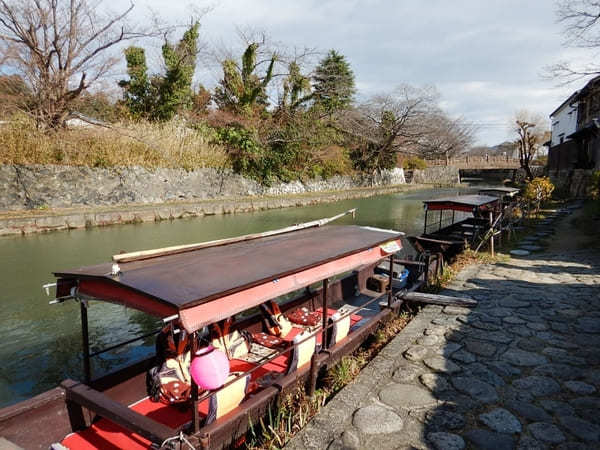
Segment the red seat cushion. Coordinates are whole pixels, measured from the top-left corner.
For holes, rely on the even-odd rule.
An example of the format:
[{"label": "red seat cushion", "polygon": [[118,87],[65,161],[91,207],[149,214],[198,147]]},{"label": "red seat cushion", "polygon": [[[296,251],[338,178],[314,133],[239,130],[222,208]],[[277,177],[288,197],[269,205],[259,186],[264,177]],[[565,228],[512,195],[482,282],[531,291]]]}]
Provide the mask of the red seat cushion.
[{"label": "red seat cushion", "polygon": [[287,342],[277,336],[272,335],[264,332],[258,333],[252,333],[252,338],[255,342],[265,347],[271,348],[284,347],[287,345]]},{"label": "red seat cushion", "polygon": [[305,326],[314,326],[318,325],[321,319],[321,313],[314,311],[310,311],[305,307],[303,307],[290,312],[285,315],[292,323]]}]

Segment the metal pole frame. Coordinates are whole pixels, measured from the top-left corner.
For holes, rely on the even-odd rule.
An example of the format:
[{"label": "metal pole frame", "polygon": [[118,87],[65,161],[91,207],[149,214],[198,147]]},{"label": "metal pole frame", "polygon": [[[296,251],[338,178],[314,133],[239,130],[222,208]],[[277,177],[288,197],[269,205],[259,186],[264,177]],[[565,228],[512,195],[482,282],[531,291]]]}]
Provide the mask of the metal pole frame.
[{"label": "metal pole frame", "polygon": [[[198,386],[193,377],[189,377],[191,378],[191,393],[192,415],[192,424],[194,433],[198,432],[200,428],[200,419],[199,415],[198,406],[199,391]],[[192,332],[189,336],[188,340],[191,354],[190,359],[190,364],[195,356],[198,349],[197,332]]]},{"label": "metal pole frame", "polygon": [[83,366],[84,370],[84,380],[86,384],[89,384],[91,380],[90,347],[89,342],[88,315],[87,314],[87,301],[79,297],[81,319],[82,333]]}]

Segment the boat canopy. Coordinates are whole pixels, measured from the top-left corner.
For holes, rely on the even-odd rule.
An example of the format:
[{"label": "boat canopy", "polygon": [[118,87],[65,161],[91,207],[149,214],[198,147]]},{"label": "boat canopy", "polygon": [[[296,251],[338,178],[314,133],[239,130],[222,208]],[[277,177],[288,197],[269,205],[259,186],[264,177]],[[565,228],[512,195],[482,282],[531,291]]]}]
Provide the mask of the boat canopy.
[{"label": "boat canopy", "polygon": [[54,273],[58,277],[56,298],[72,296],[76,294],[125,305],[162,318],[178,315],[184,328],[190,333],[216,321],[226,318],[276,297],[310,285],[318,281],[376,262],[402,248],[401,239],[404,233],[359,226],[334,226],[330,225],[220,245],[194,249],[180,253],[162,255],[158,253],[151,258],[83,267]]},{"label": "boat canopy", "polygon": [[425,210],[450,210],[468,212],[472,212],[479,209],[490,209],[495,207],[499,201],[498,197],[483,195],[463,195],[461,196],[449,197],[432,200],[424,200]]}]

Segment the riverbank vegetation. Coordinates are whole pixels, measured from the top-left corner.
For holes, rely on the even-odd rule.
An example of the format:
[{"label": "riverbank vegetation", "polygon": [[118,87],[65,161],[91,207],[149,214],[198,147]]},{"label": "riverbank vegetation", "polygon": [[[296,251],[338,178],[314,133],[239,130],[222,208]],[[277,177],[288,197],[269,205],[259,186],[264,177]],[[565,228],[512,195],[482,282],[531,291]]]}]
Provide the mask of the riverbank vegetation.
[{"label": "riverbank vegetation", "polygon": [[[240,32],[238,44],[228,48],[209,48],[199,37],[202,14],[193,18],[177,40],[178,28],[164,25],[148,30],[137,29],[127,21],[132,9],[101,18],[107,26],[95,36],[81,26],[64,36],[66,24],[83,20],[78,14],[93,14],[88,0],[77,0],[78,8],[65,8],[62,2],[39,3],[3,2],[0,11],[0,43],[6,56],[1,67],[7,71],[0,78],[1,117],[0,136],[0,164],[67,164],[105,167],[131,165],[186,168],[225,167],[264,183],[355,173],[371,174],[398,166],[407,158],[409,167],[422,168],[421,159],[450,157],[472,144],[474,128],[460,118],[451,117],[439,107],[440,99],[435,87],[400,84],[396,89],[368,97],[358,91],[351,63],[340,51],[290,47],[275,43],[263,32]],[[205,69],[207,55],[212,55],[216,84],[210,88],[199,83],[195,75],[198,68]],[[147,57],[149,38],[162,39],[160,70],[154,70]],[[127,76],[117,81],[109,74],[120,64],[126,67]],[[125,41],[130,41],[119,58],[114,50]],[[44,32],[59,36],[55,41],[42,39]],[[69,44],[79,52],[74,56],[66,51]]]},{"label": "riverbank vegetation", "polygon": [[230,167],[230,161],[224,148],[215,142],[215,132],[204,128],[191,128],[181,121],[173,120],[168,122],[154,123],[141,121],[124,124],[120,123],[110,124],[110,128],[103,127],[64,129],[56,130],[50,133],[44,133],[37,130],[32,120],[25,116],[16,117],[0,128],[0,164],[53,164],[98,167],[129,166],[141,166],[149,168],[165,167],[184,168],[189,170],[206,167]]}]

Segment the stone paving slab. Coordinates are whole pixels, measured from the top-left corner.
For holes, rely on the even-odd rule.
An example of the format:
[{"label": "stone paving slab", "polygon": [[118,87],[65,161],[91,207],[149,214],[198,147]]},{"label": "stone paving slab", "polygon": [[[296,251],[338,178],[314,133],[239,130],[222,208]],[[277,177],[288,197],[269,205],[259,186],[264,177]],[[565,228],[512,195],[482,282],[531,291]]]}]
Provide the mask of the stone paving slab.
[{"label": "stone paving slab", "polygon": [[424,448],[447,449],[478,448],[501,449],[600,449],[600,256],[592,250],[577,250],[552,254],[547,252],[513,259],[503,263],[471,266],[464,269],[443,294],[460,296],[467,295],[479,301],[475,309],[432,306],[425,307],[408,325],[361,373],[355,381],[346,387],[286,447],[290,449],[351,449]]}]

